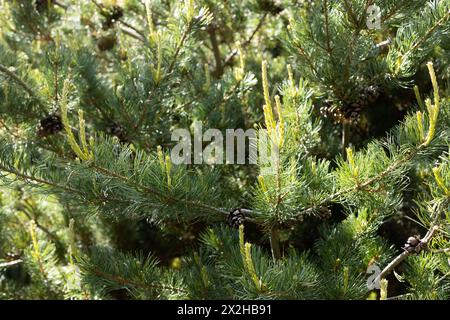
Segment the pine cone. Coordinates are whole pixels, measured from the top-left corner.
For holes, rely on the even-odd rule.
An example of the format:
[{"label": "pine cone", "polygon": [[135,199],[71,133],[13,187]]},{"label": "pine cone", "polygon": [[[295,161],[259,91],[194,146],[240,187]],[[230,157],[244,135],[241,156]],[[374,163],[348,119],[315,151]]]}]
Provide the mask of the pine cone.
[{"label": "pine cone", "polygon": [[416,235],[415,236],[409,237],[404,245],[403,249],[410,253],[419,253],[421,249],[419,245],[421,242],[420,237]]},{"label": "pine cone", "polygon": [[244,214],[240,208],[235,208],[237,209],[233,209],[228,216],[228,222],[231,227],[237,228],[244,223],[245,219],[245,215]]},{"label": "pine cone", "polygon": [[333,103],[331,100],[325,100],[319,111],[321,116],[325,118],[330,118],[333,122],[335,124],[340,123],[344,120],[344,116],[339,108],[335,105]]},{"label": "pine cone", "polygon": [[320,207],[317,213],[318,217],[325,220],[331,218],[332,214],[331,210],[329,208],[325,207]]},{"label": "pine cone", "polygon": [[347,106],[344,110],[344,119],[350,123],[350,124],[355,125],[359,123],[361,117],[361,113],[363,109],[363,102],[360,100],[357,101],[352,103]]},{"label": "pine cone", "polygon": [[118,138],[120,142],[127,142],[127,136],[124,128],[120,124],[114,123],[109,127],[108,126],[107,131],[109,134]]},{"label": "pine cone", "polygon": [[272,0],[262,0],[258,1],[259,8],[263,11],[271,13],[272,15],[276,15],[283,11],[284,9],[284,8],[277,4]]}]

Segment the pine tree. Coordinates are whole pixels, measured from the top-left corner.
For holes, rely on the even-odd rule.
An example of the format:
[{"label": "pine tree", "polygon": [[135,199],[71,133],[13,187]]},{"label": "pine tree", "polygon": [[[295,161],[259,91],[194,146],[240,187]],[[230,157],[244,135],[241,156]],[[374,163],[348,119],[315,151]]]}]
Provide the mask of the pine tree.
[{"label": "pine tree", "polygon": [[[32,0],[0,0],[0,299],[445,299],[449,298],[450,208],[450,111],[449,86],[450,0],[436,0],[244,1]],[[279,153],[270,163],[235,165],[175,164],[171,161],[172,133],[176,128],[195,132],[195,123],[201,123],[204,129],[266,129],[270,151]],[[378,28],[371,28],[372,19],[380,19]]]}]

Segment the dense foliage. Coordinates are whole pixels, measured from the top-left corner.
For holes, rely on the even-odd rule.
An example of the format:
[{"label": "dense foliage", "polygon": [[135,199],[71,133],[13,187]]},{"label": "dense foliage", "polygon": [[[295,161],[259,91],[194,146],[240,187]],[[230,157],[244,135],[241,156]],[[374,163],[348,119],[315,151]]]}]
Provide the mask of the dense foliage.
[{"label": "dense foliage", "polygon": [[[0,0],[0,299],[445,299],[449,298],[450,250],[450,0],[243,0],[239,1],[199,0]],[[201,123],[204,131],[213,128],[225,133],[227,129],[267,129],[271,151],[278,150],[280,156],[268,164],[173,164],[170,155],[177,142],[170,139],[174,129],[196,130],[194,123]],[[379,27],[371,27],[371,20],[378,19]]]}]

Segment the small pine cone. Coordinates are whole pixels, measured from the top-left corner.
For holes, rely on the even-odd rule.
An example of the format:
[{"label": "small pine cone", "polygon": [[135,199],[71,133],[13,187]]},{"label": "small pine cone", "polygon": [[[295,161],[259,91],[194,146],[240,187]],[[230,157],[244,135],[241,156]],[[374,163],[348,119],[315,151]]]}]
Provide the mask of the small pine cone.
[{"label": "small pine cone", "polygon": [[240,208],[236,208],[231,211],[228,216],[228,222],[231,227],[237,228],[244,223],[245,219],[245,215],[244,214]]},{"label": "small pine cone", "polygon": [[332,101],[328,100],[325,100],[319,110],[320,115],[325,118],[330,118],[333,122],[334,124],[339,123],[343,121],[343,115],[342,113],[336,105],[333,105]]},{"label": "small pine cone", "polygon": [[321,115],[325,118],[329,117],[328,116],[328,110],[326,106],[321,106],[320,109],[320,115]]},{"label": "small pine cone", "polygon": [[63,125],[60,116],[58,115],[53,114],[45,118],[40,121],[40,125],[38,133],[39,136],[46,137],[52,135],[53,135],[59,132],[63,129]]}]

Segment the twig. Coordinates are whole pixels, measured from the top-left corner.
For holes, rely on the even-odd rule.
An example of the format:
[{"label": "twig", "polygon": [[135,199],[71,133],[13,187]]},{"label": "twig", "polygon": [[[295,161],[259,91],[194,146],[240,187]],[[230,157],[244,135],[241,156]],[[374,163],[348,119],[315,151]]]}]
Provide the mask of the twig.
[{"label": "twig", "polygon": [[5,166],[0,164],[0,171],[4,171],[10,174],[12,174],[18,177],[19,177],[25,181],[32,181],[36,183],[49,186],[54,188],[58,188],[63,190],[67,192],[76,193],[80,195],[82,195],[78,190],[72,189],[68,187],[55,184],[55,183],[48,181],[32,176],[27,175],[20,172],[15,169],[9,168]]},{"label": "twig", "polygon": [[4,268],[16,265],[22,263],[23,261],[22,259],[18,259],[18,260],[11,261],[4,263],[0,263],[0,268]]},{"label": "twig", "polygon": [[376,278],[375,277],[374,283],[379,283],[383,278],[394,270],[396,266],[400,264],[403,261],[409,256],[413,253],[407,252],[409,251],[404,251],[389,263]]},{"label": "twig", "polygon": [[311,57],[308,54],[303,47],[299,44],[298,47],[298,49],[300,53],[304,58],[309,65],[312,71],[314,72],[315,76],[319,75],[320,74],[312,61]]},{"label": "twig", "polygon": [[16,139],[20,139],[22,137],[20,137],[15,133],[13,131],[1,118],[0,120],[0,124],[10,135]]},{"label": "twig", "polygon": [[99,4],[96,0],[91,0],[91,2],[92,2],[101,10],[103,10],[103,6]]},{"label": "twig", "polygon": [[398,300],[402,299],[411,295],[410,293],[405,293],[407,294],[404,294],[396,296],[386,298],[385,300]]},{"label": "twig", "polygon": [[359,24],[358,23],[358,20],[356,15],[353,10],[351,4],[348,3],[348,0],[343,0],[344,4],[343,4],[345,8],[349,14],[350,17],[352,21],[351,22],[355,25]]},{"label": "twig", "polygon": [[381,23],[382,23],[388,20],[396,14],[397,14],[402,7],[405,3],[406,2],[411,0],[405,0],[403,1],[398,1],[395,6],[391,9],[391,11],[384,14],[381,19]]},{"label": "twig", "polygon": [[[51,239],[56,243],[61,244],[61,242],[57,235],[41,224],[40,223],[37,219],[37,216],[35,212],[33,218],[30,213],[27,210],[23,209],[25,210],[21,210],[27,217],[30,221],[34,221],[36,227],[42,231]],[[31,213],[36,210],[31,203],[27,200],[24,201]]]},{"label": "twig", "polygon": [[105,175],[119,179],[134,187],[154,196],[156,196],[170,203],[176,202],[183,203],[189,206],[195,207],[228,217],[229,211],[224,209],[218,208],[202,203],[198,201],[185,200],[173,197],[169,195],[149,187],[145,186],[139,185],[132,181],[127,177],[98,166],[92,163],[91,167],[98,172]]},{"label": "twig", "polygon": [[10,69],[5,66],[0,64],[0,72],[4,73],[7,76],[20,85],[29,95],[37,100],[39,100],[38,99],[34,92],[32,88],[30,87],[12,71]]},{"label": "twig", "polygon": [[430,250],[432,253],[450,253],[450,248],[442,248],[444,249]]},{"label": "twig", "polygon": [[[146,42],[145,40],[146,38],[144,33],[132,25],[120,19],[117,21],[122,24],[129,29],[133,30],[135,32],[132,32],[124,28],[120,29],[126,34],[140,41]],[[91,2],[95,4],[99,10],[104,10],[104,5],[100,4],[95,0],[91,0]]]},{"label": "twig", "polygon": [[330,54],[332,51],[330,39],[329,24],[328,4],[328,1],[326,0],[324,2],[324,6],[325,24],[326,40],[327,50]]}]

